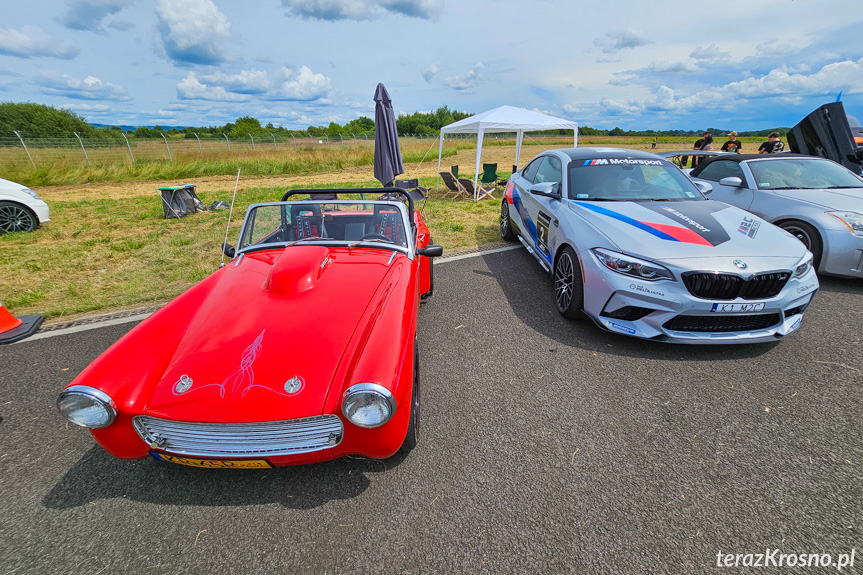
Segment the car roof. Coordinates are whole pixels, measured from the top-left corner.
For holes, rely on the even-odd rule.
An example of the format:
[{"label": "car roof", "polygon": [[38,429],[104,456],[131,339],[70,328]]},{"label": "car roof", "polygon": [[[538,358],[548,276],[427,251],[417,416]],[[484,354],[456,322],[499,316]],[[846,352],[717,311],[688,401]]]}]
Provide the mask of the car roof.
[{"label": "car roof", "polygon": [[609,158],[622,157],[652,159],[656,159],[658,156],[652,153],[638,150],[619,148],[605,147],[578,147],[572,148],[549,150],[555,152],[562,153],[569,156],[571,160],[578,160],[600,158]]},{"label": "car roof", "polygon": [[718,156],[711,156],[704,159],[692,170],[691,175],[695,177],[709,165],[714,162],[719,161],[725,161],[742,162],[750,160],[767,161],[775,161],[785,159],[808,159],[821,160],[826,159],[821,157],[802,154],[784,152],[776,154],[730,154]]}]

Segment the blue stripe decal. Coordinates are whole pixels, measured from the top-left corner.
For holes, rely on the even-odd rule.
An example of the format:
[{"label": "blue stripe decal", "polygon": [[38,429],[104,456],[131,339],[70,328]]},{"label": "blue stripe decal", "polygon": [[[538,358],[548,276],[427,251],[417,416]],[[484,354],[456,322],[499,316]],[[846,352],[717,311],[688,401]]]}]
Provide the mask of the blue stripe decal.
[{"label": "blue stripe decal", "polygon": [[649,233],[659,238],[671,241],[679,242],[680,240],[663,232],[622,214],[615,212],[591,203],[577,202],[572,202],[579,206],[612,218],[624,222]]}]

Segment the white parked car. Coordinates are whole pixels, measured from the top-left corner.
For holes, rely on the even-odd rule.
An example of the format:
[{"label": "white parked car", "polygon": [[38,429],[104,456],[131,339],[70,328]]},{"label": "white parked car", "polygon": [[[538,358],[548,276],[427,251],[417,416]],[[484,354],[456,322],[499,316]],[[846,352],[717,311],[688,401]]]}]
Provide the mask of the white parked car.
[{"label": "white parked car", "polygon": [[0,178],[0,234],[11,232],[27,232],[35,230],[39,225],[49,221],[49,207],[39,196],[36,192],[20,184]]}]

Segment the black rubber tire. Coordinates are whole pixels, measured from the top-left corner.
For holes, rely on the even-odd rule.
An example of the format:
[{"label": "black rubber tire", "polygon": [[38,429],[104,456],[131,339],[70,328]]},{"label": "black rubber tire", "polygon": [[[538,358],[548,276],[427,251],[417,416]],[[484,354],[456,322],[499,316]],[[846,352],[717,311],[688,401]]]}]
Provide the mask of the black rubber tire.
[{"label": "black rubber tire", "polygon": [[0,201],[0,235],[13,232],[32,232],[39,226],[38,221],[34,213],[24,206],[14,202],[4,201]]},{"label": "black rubber tire", "polygon": [[512,226],[510,218],[508,204],[505,197],[501,204],[500,227],[500,236],[506,241],[514,241],[517,239]]},{"label": "black rubber tire", "polygon": [[420,387],[418,342],[415,336],[414,351],[413,386],[411,400],[411,409],[409,423],[405,439],[399,451],[406,454],[411,451],[416,447],[419,438],[420,416]]},{"label": "black rubber tire", "polygon": [[553,276],[554,280],[554,294],[556,307],[563,316],[569,319],[578,319],[582,317],[583,301],[583,295],[584,289],[579,261],[573,249],[566,245],[556,259]]},{"label": "black rubber tire", "polygon": [[813,255],[813,268],[817,271],[820,264],[823,248],[823,244],[821,236],[815,227],[803,221],[790,220],[781,223],[779,226],[793,235],[805,245]]},{"label": "black rubber tire", "polygon": [[[427,300],[433,295],[434,287],[434,258],[426,258],[428,262],[429,270],[429,289],[425,294],[421,294],[420,299],[422,303]],[[434,245],[430,236],[428,245]]]}]

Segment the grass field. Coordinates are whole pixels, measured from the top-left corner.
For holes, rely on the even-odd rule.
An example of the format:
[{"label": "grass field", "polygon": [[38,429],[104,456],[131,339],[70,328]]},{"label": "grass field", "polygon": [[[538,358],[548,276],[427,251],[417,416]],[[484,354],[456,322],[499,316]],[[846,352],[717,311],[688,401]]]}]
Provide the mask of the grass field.
[{"label": "grass field", "polygon": [[[228,211],[199,213],[179,220],[164,220],[157,187],[188,181],[197,185],[199,195],[207,206],[215,200],[230,201],[238,167],[242,170],[229,243],[234,243],[246,208],[251,203],[276,200],[289,188],[378,187],[372,175],[372,151],[335,150],[330,155],[317,151],[296,165],[265,156],[214,163],[168,166],[165,171],[124,172],[118,167],[92,168],[88,171],[59,172],[47,178],[70,184],[47,186],[29,182],[50,206],[52,221],[33,233],[0,235],[0,300],[14,314],[44,313],[49,323],[84,313],[153,304],[170,300],[218,268]],[[501,241],[498,235],[499,201],[443,200],[440,191],[434,190],[422,210],[434,240],[450,253],[493,245]],[[418,178],[424,187],[437,187],[437,144],[427,141],[405,152],[405,177]],[[458,163],[461,174],[472,176],[475,163],[475,147],[463,141],[447,145],[442,170]],[[491,140],[484,144],[482,162],[498,163],[500,174],[508,175],[515,156],[514,144]],[[566,138],[553,141],[528,141],[522,153],[521,166],[543,149],[572,145]],[[631,142],[624,138],[583,138],[580,143],[643,149],[651,147],[648,141]],[[656,150],[687,149],[684,141],[660,141]],[[125,181],[134,175],[140,179]]]}]

